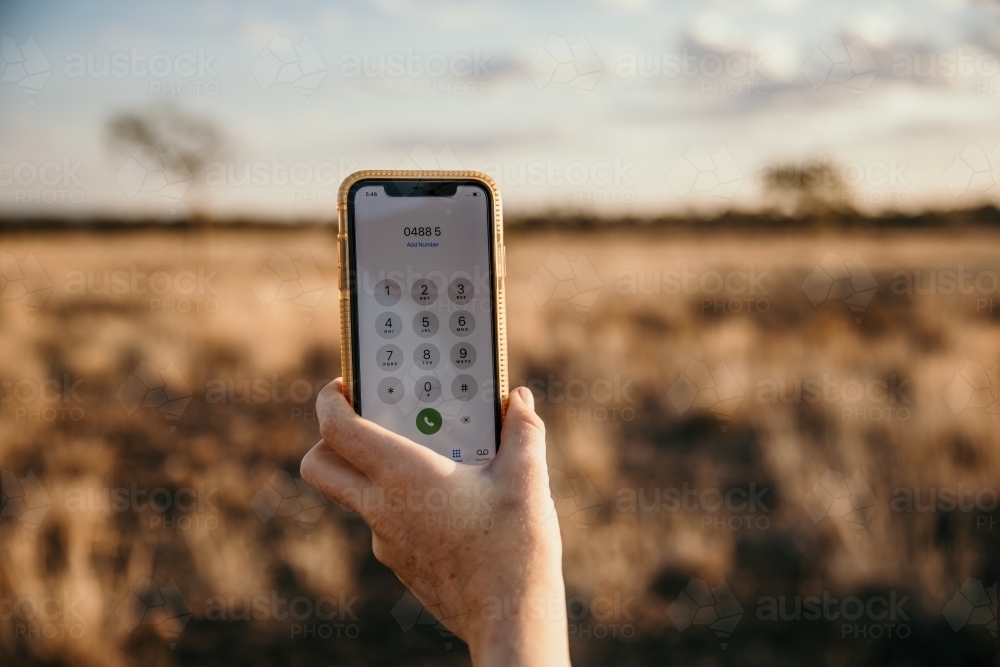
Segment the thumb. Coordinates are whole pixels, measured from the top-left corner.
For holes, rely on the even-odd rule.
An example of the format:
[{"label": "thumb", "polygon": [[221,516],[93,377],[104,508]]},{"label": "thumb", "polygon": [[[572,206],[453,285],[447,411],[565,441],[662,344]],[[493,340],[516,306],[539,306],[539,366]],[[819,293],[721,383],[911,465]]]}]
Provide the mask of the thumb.
[{"label": "thumb", "polygon": [[518,387],[511,392],[501,434],[501,443],[495,460],[497,467],[514,467],[522,469],[526,466],[540,465],[545,468],[545,427],[543,422],[534,410],[534,398],[530,390],[524,387]]}]

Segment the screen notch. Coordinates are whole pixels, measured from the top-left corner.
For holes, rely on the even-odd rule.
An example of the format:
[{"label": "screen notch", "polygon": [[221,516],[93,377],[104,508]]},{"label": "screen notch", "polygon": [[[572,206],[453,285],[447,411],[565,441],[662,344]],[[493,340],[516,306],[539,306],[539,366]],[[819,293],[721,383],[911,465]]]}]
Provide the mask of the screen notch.
[{"label": "screen notch", "polygon": [[385,183],[385,194],[390,197],[454,197],[458,188],[458,183],[454,181],[426,180],[395,180]]}]

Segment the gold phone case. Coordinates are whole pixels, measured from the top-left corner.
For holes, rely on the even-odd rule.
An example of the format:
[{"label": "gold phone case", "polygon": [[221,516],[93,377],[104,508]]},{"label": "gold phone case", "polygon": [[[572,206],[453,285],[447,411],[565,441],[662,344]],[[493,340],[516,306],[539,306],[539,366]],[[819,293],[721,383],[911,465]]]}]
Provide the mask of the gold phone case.
[{"label": "gold phone case", "polygon": [[460,179],[477,181],[490,190],[493,200],[494,237],[493,244],[494,272],[496,276],[497,315],[494,334],[497,341],[497,395],[500,399],[501,417],[505,416],[508,400],[508,379],[505,300],[505,247],[503,241],[503,225],[500,194],[494,180],[484,173],[476,171],[454,170],[364,170],[349,175],[341,184],[338,195],[338,246],[340,261],[340,278],[341,356],[345,398],[354,406],[354,347],[351,335],[351,298],[349,278],[351,272],[348,238],[347,201],[350,188],[359,181],[372,178],[441,179]]}]

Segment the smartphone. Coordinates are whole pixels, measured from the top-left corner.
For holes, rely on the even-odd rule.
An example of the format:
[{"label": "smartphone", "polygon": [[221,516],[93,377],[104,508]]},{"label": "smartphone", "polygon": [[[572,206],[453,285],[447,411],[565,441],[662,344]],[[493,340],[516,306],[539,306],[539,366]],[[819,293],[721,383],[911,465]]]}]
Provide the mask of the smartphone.
[{"label": "smartphone", "polygon": [[461,463],[482,464],[496,456],[508,394],[504,302],[505,255],[499,191],[485,173],[453,171],[362,171],[345,178],[338,195],[342,356],[345,394],[359,415]]}]

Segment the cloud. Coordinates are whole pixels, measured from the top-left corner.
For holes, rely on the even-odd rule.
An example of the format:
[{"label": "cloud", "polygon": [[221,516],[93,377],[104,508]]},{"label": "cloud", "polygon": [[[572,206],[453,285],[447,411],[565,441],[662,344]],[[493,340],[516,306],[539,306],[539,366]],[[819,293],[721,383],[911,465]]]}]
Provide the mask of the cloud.
[{"label": "cloud", "polygon": [[494,3],[477,0],[462,2],[455,0],[439,0],[418,3],[414,0],[371,0],[377,10],[385,16],[400,19],[415,19],[441,28],[466,30],[483,25],[492,24],[510,14],[503,11]]},{"label": "cloud", "polygon": [[806,4],[806,0],[714,0],[714,4],[728,8],[753,9],[762,9],[771,12],[786,14],[793,13]]},{"label": "cloud", "polygon": [[651,0],[593,0],[598,5],[608,9],[633,13],[644,12],[652,6]]},{"label": "cloud", "polygon": [[867,7],[856,14],[848,23],[848,31],[862,38],[866,44],[873,48],[885,49],[891,46],[900,33],[900,27],[903,22],[902,12],[897,6],[890,4],[884,4],[874,7]]},{"label": "cloud", "polygon": [[284,35],[294,39],[300,38],[300,32],[293,26],[283,22],[266,19],[254,19],[244,23],[241,28],[240,37],[243,45],[257,51],[267,48],[276,35]]},{"label": "cloud", "polygon": [[785,82],[795,80],[801,66],[801,55],[795,34],[789,29],[784,31],[778,21],[757,25],[742,22],[731,12],[724,12],[716,9],[701,13],[694,20],[686,36],[691,42],[699,47],[723,56],[735,53],[746,55],[752,50],[765,56],[761,66],[767,79]]}]

